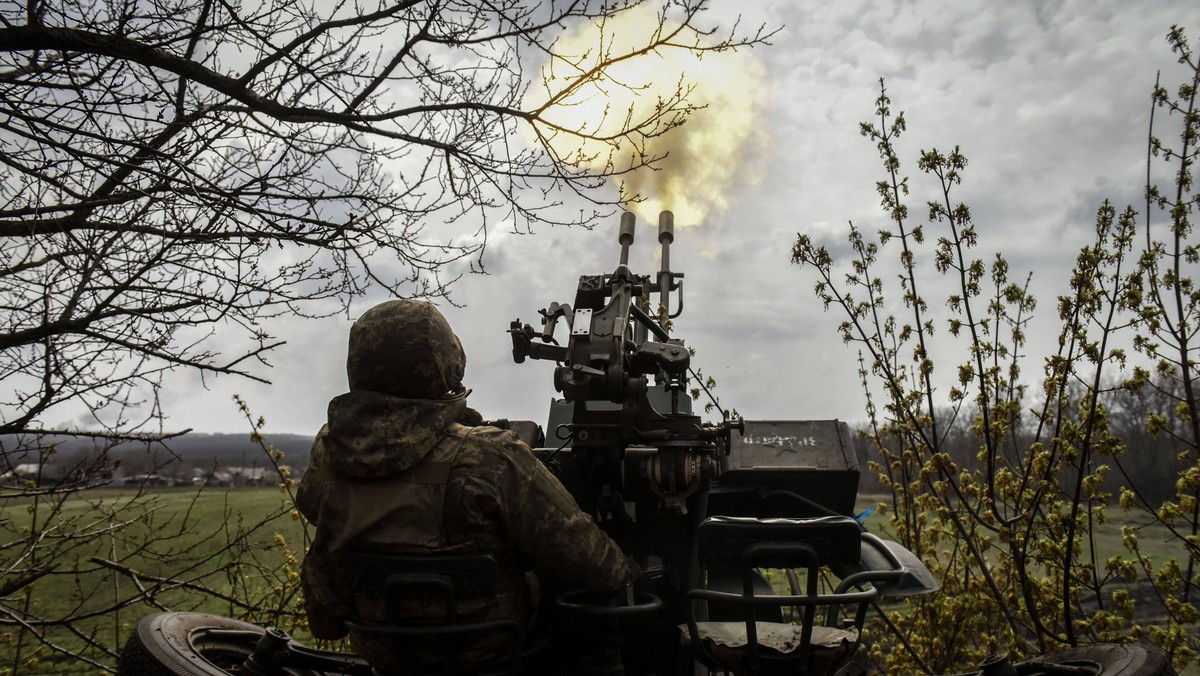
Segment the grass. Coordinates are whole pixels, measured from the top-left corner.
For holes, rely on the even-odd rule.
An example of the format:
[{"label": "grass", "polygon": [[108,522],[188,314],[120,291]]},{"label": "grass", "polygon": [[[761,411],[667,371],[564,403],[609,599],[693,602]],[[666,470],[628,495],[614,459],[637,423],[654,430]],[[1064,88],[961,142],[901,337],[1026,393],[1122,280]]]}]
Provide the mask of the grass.
[{"label": "grass", "polygon": [[[30,528],[47,534],[43,543],[58,561],[54,572],[0,600],[0,675],[41,674],[101,674],[142,616],[164,609],[202,611],[269,624],[282,613],[295,611],[295,599],[285,593],[294,587],[295,566],[281,542],[298,558],[304,547],[304,529],[292,516],[290,504],[277,488],[238,488],[234,489],[160,489],[149,491],[98,489],[74,497],[0,500],[0,562],[8,568],[23,555]],[[1106,523],[1097,530],[1096,546],[1100,562],[1111,553],[1125,553],[1120,534],[1121,525],[1137,526],[1143,552],[1157,562],[1184,554],[1161,525],[1142,526],[1133,515],[1113,508]],[[31,627],[65,650],[84,649],[92,663],[68,658],[20,634],[9,613],[16,610],[47,620],[46,625]],[[100,613],[76,624],[82,635],[75,635],[53,622],[56,617]],[[871,531],[887,537],[886,517],[877,512],[865,520]],[[881,496],[863,496],[858,503],[860,512],[882,500]],[[128,603],[117,610],[104,613],[116,603]],[[24,561],[21,566],[36,565],[38,561]]]},{"label": "grass", "polygon": [[[1136,535],[1138,546],[1137,556],[1147,556],[1157,570],[1170,560],[1186,563],[1188,556],[1183,540],[1162,523],[1139,511],[1125,510],[1113,503],[1105,512],[1104,522],[1095,522],[1092,540],[1085,539],[1080,543],[1081,551],[1080,561],[1086,563],[1094,560],[1102,580],[1106,579],[1105,563],[1109,557],[1117,555],[1127,560],[1136,560],[1136,556],[1125,547],[1122,531],[1128,526]],[[1134,600],[1133,622],[1143,627],[1165,626],[1167,621],[1163,602],[1151,581],[1140,573],[1133,581],[1109,577],[1102,587],[1101,599],[1088,598],[1087,592],[1081,592],[1081,602],[1085,610],[1094,611],[1099,604],[1110,609],[1112,594],[1118,590],[1126,590]],[[890,537],[888,519],[878,508],[865,522],[869,530],[885,538]],[[861,496],[855,510],[860,511],[885,503],[890,508],[890,497],[880,496]],[[1200,664],[1192,663],[1179,672],[1184,676],[1200,676]],[[994,547],[986,553],[994,563],[1004,554]]]},{"label": "grass", "polygon": [[[0,560],[6,568],[28,569],[41,563],[30,556],[27,544],[33,532],[41,536],[40,560],[55,561],[52,572],[0,600],[0,674],[102,674],[137,622],[148,614],[162,610],[193,610],[261,620],[287,610],[295,598],[287,596],[288,574],[295,574],[282,544],[303,552],[303,526],[292,517],[287,497],[274,488],[241,488],[233,489],[163,489],[144,491],[100,489],[73,496],[0,501]],[[23,633],[11,620],[13,613],[42,619]],[[75,632],[55,621],[68,616],[86,618],[72,624]],[[27,635],[29,630],[45,636],[41,646]],[[87,659],[79,660],[61,653],[81,650]],[[46,642],[63,648],[55,652]]]},{"label": "grass", "polygon": [[[1132,527],[1136,533],[1139,545],[1139,554],[1147,556],[1158,566],[1170,559],[1186,561],[1187,553],[1180,538],[1172,534],[1167,527],[1139,512],[1125,510],[1114,504],[1105,511],[1105,521],[1095,525],[1091,542],[1085,539],[1081,542],[1081,562],[1091,562],[1091,554],[1094,546],[1096,566],[1103,578],[1105,562],[1110,556],[1117,555],[1127,558],[1134,557],[1123,544],[1122,529],[1127,526]],[[1110,591],[1119,588],[1125,588],[1135,592],[1135,596],[1147,599],[1153,592],[1152,585],[1142,577],[1132,582],[1110,582],[1104,586]],[[889,531],[888,517],[879,508],[864,521],[869,530],[885,538],[895,538]],[[885,503],[890,511],[889,497],[880,495],[861,496],[855,510],[859,512]],[[1146,612],[1146,603],[1140,603],[1141,611]],[[1153,616],[1148,615],[1138,619],[1154,620]],[[992,549],[991,553],[994,557],[1000,550]]]}]

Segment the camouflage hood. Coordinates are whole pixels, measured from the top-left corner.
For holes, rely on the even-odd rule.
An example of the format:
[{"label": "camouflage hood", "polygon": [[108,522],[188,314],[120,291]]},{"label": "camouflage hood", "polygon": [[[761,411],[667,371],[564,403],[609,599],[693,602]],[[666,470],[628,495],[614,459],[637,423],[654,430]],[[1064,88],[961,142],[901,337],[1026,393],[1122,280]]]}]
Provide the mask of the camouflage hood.
[{"label": "camouflage hood", "polygon": [[350,331],[347,360],[347,373],[351,390],[367,390],[412,399],[436,399],[460,388],[465,370],[466,358],[459,340],[442,314],[430,302],[404,299],[397,299],[373,306],[356,321]]},{"label": "camouflage hood", "polygon": [[436,445],[451,425],[468,415],[465,389],[453,396],[440,399],[406,399],[359,389],[339,396],[330,401],[324,440],[331,468],[344,476],[360,478],[382,478],[402,472],[420,463]]}]

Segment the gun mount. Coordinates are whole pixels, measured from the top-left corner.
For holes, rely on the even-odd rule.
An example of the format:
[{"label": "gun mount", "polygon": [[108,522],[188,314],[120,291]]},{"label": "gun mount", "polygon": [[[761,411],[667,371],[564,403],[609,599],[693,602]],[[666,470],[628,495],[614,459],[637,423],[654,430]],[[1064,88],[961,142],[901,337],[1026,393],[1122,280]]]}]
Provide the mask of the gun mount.
[{"label": "gun mount", "polygon": [[[705,489],[729,452],[730,431],[742,428],[740,419],[726,419],[711,425],[692,413],[688,390],[691,352],[681,340],[670,337],[670,321],[682,314],[684,274],[671,270],[669,253],[674,234],[672,213],[664,212],[659,216],[658,241],[661,247],[661,266],[656,275],[637,275],[629,268],[629,250],[634,241],[635,217],[631,212],[622,215],[618,240],[621,247],[620,261],[612,274],[581,276],[573,306],[555,302],[541,311],[541,331],[516,319],[510,326],[514,360],[520,364],[527,358],[557,361],[553,384],[565,397],[552,414],[550,437],[570,447],[579,481],[575,493],[582,506],[610,528],[633,519],[625,505],[631,478],[626,459],[637,457],[636,475],[659,500],[658,507],[674,514],[686,514],[688,498]],[[566,322],[567,344],[560,344],[555,335],[560,321]],[[650,307],[655,293],[658,309]]]}]

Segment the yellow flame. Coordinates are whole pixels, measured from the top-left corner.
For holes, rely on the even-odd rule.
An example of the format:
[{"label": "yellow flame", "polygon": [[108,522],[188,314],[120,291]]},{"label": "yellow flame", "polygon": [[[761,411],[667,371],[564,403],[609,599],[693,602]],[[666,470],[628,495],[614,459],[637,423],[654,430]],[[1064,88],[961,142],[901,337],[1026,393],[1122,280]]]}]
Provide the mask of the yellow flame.
[{"label": "yellow flame", "polygon": [[[627,138],[614,143],[559,134],[549,141],[557,153],[594,169],[620,168],[639,156],[667,156],[657,164],[658,171],[643,169],[624,176],[623,197],[638,201],[629,205],[641,220],[656,224],[660,210],[674,211],[676,227],[701,224],[710,213],[724,211],[730,193],[759,179],[763,163],[753,161],[765,155],[766,133],[758,118],[768,97],[763,67],[749,51],[695,52],[680,48],[664,48],[612,64],[600,76],[548,108],[543,118],[555,125],[599,137],[616,133],[631,120],[639,120],[654,114],[656,105],[673,98],[681,85],[694,87],[687,100],[705,109],[694,112],[686,123],[665,134],[637,144]],[[580,56],[579,69],[568,72],[561,62],[544,71],[545,92],[553,92],[607,56],[642,49],[659,24],[658,11],[650,2],[600,24],[585,24],[556,44],[556,52]]]}]

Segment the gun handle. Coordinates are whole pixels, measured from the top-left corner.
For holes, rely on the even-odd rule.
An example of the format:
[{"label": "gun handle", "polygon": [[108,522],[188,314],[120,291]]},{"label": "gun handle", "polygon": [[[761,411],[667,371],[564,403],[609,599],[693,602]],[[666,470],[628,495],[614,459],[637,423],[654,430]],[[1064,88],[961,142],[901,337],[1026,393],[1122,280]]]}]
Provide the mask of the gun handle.
[{"label": "gun handle", "polygon": [[519,319],[511,321],[509,331],[512,341],[513,347],[512,351],[514,362],[519,364],[524,362],[526,358],[529,354],[533,331],[532,327],[527,324],[523,326]]}]

